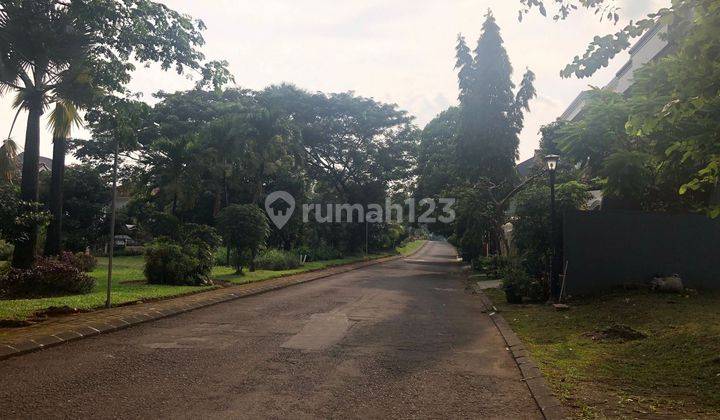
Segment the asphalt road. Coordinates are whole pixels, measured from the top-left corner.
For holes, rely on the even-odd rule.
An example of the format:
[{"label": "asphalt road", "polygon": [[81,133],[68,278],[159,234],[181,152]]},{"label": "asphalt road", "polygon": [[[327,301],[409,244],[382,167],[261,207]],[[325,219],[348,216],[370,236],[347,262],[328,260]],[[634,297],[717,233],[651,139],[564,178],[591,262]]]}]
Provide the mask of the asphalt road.
[{"label": "asphalt road", "polygon": [[432,242],[412,258],[378,265],[300,285],[215,306],[106,335],[102,335],[0,362],[0,418],[50,417],[139,418],[481,418],[542,418],[492,321],[482,312],[479,300],[465,290],[460,277],[453,274],[454,251],[446,243]]}]

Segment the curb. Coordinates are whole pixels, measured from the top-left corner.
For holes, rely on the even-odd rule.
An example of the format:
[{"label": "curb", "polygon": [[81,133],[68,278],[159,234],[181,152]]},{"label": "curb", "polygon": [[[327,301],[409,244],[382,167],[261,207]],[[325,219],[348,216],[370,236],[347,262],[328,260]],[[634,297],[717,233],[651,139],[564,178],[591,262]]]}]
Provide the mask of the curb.
[{"label": "curb", "polygon": [[[30,339],[6,343],[0,342],[0,361],[13,357],[98,335],[117,331],[149,322],[182,314],[246,297],[253,296],[345,273],[363,268],[410,257],[418,253],[425,248],[430,241],[426,241],[423,245],[408,255],[401,255],[378,258],[373,260],[357,262],[288,276],[275,278],[257,282],[257,286],[242,290],[232,291],[233,287],[228,288],[228,293],[212,297],[202,302],[180,303],[168,307],[158,308],[149,307],[146,311],[127,316],[113,317],[101,322],[90,322],[56,334],[38,336]],[[287,282],[279,284],[261,284],[267,281],[286,279]],[[173,298],[158,302],[171,303]],[[310,275],[310,278],[292,278]],[[199,293],[194,296],[203,295]],[[187,295],[180,298],[194,295]]]},{"label": "curb", "polygon": [[479,287],[473,284],[473,290],[480,298],[485,308],[484,310],[493,322],[503,338],[511,355],[522,375],[522,380],[527,386],[532,396],[545,419],[549,420],[564,419],[570,418],[563,405],[553,394],[537,365],[531,359],[529,353],[525,348],[522,342],[503,317],[498,313],[490,300],[482,291]]}]

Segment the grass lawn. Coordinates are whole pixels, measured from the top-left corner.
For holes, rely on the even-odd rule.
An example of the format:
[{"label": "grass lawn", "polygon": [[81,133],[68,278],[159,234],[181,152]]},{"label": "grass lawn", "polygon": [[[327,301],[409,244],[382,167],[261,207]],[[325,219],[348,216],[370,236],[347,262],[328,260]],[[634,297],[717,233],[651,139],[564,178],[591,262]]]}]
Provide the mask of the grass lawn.
[{"label": "grass lawn", "polygon": [[[113,263],[112,304],[117,305],[144,300],[166,298],[213,289],[214,287],[151,285],[140,282],[123,283],[129,281],[144,281],[144,259],[141,255],[132,257],[115,257]],[[29,318],[35,313],[53,306],[67,306],[84,310],[89,310],[103,307],[105,302],[107,275],[107,258],[98,258],[98,267],[90,274],[98,281],[95,291],[89,294],[35,299],[0,300],[0,319],[12,319],[21,320]],[[297,269],[281,271],[260,270],[240,276],[236,275],[233,268],[221,266],[215,267],[212,274],[213,278],[237,284],[245,284],[340,265],[371,259],[386,257],[393,253],[373,254],[367,256],[355,256],[334,260],[311,262]],[[404,256],[418,248],[426,241],[415,241],[397,250]]]},{"label": "grass lawn", "polygon": [[402,255],[408,255],[414,252],[420,248],[427,241],[423,240],[415,240],[417,241],[412,241],[405,245],[397,248],[397,251]]},{"label": "grass lawn", "polygon": [[[126,281],[144,280],[143,268],[145,259],[141,256],[125,257],[121,256],[113,258],[112,304],[117,305],[142,300],[163,298],[191,293],[211,289],[212,287],[153,285],[141,283],[122,284]],[[106,294],[107,274],[107,258],[98,258],[98,265],[94,271],[89,274],[97,280],[96,288],[91,294],[34,299],[0,300],[0,319],[26,319],[38,311],[54,306],[67,306],[84,310],[89,310],[104,306]]]},{"label": "grass lawn", "polygon": [[[680,295],[655,294],[647,291],[625,292],[573,302],[569,311],[558,312],[548,305],[507,305],[502,291],[494,289],[486,292],[521,339],[556,393],[578,417],[654,417],[667,415],[686,418],[705,417],[718,418],[720,414],[720,300],[720,293],[692,293]],[[629,341],[592,340],[587,334],[621,323],[645,334],[647,338]]]}]

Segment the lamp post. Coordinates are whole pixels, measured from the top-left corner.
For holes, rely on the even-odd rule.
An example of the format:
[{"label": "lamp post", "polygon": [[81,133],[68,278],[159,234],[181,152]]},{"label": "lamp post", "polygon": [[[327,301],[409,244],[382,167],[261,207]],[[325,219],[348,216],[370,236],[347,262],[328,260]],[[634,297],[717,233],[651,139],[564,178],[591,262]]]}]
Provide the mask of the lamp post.
[{"label": "lamp post", "polygon": [[558,279],[559,269],[558,259],[559,255],[557,236],[558,230],[555,225],[556,221],[555,185],[556,172],[559,159],[558,155],[551,154],[545,157],[545,161],[549,172],[550,186],[550,238],[552,251],[550,279],[550,285],[551,299],[557,300],[559,289],[559,283]]}]

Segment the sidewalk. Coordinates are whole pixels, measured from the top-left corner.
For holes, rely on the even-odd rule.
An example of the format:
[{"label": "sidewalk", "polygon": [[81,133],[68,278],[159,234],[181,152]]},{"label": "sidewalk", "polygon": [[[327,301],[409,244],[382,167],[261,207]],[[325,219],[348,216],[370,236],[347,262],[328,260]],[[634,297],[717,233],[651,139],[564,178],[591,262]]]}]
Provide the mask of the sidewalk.
[{"label": "sidewalk", "polygon": [[[154,302],[143,303],[52,318],[42,323],[26,327],[4,329],[0,342],[0,360],[75,340],[113,331],[229,301],[287,287],[386,262],[408,257],[399,255],[367,261],[358,262],[305,273],[241,285],[222,288],[200,293]],[[423,249],[426,243],[410,255],[415,254]]]}]

